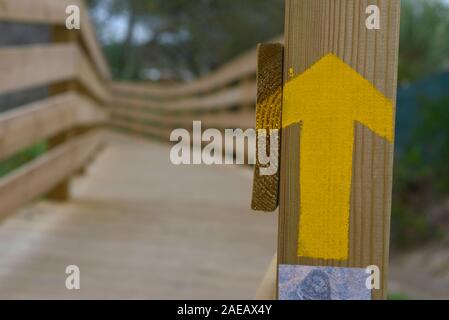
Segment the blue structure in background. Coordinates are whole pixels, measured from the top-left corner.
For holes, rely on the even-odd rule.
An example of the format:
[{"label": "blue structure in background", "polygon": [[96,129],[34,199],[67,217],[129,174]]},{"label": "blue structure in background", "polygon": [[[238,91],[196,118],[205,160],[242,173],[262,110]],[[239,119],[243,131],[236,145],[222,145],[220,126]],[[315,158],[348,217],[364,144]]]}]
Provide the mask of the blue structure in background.
[{"label": "blue structure in background", "polygon": [[[405,147],[410,141],[413,129],[417,127],[420,123],[421,118],[419,113],[420,103],[419,104],[420,99],[424,99],[427,101],[437,101],[445,98],[449,99],[449,72],[445,72],[431,76],[415,82],[409,85],[404,85],[398,88],[397,105],[396,136],[396,151],[399,155],[403,151]],[[448,106],[448,113],[449,111],[449,104]]]}]

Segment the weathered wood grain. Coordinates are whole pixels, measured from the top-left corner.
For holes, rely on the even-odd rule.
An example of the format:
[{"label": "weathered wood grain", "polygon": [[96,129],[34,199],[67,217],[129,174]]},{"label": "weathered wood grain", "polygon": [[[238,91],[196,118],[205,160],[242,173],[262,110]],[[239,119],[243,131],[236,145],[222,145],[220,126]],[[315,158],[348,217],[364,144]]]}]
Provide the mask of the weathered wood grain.
[{"label": "weathered wood grain", "polygon": [[[266,134],[266,138],[265,153],[271,156],[271,143],[277,143],[278,147],[275,151],[278,165],[276,169],[276,173],[272,175],[261,175],[260,170],[262,166],[258,155],[260,146],[257,143],[256,152],[256,163],[254,172],[252,202],[251,205],[252,209],[258,211],[272,212],[277,209],[279,201],[279,160],[280,136],[282,109],[283,62],[283,46],[280,44],[261,44],[258,48],[257,92],[256,117],[256,132],[259,140],[259,130],[265,130]],[[278,136],[275,142],[271,140],[271,136],[272,130],[278,130]]]},{"label": "weathered wood grain", "polygon": [[[356,123],[353,170],[349,238],[349,261],[340,261],[304,258],[298,258],[297,253],[299,198],[299,169],[300,129],[299,125],[293,125],[283,131],[281,165],[279,244],[279,264],[294,264],[318,266],[365,267],[372,265],[378,265],[382,272],[381,290],[372,291],[373,299],[385,298],[387,291],[387,278],[389,247],[389,228],[390,222],[393,146],[362,125]],[[286,5],[286,39],[284,73],[284,81],[288,81],[295,75],[301,74],[327,53],[333,53],[367,79],[388,98],[395,102],[396,95],[397,65],[400,0],[379,0],[375,1],[357,0],[307,0],[299,1],[287,0]],[[381,12],[381,30],[367,30],[365,23],[366,16],[365,9],[370,4],[379,5]]]}]

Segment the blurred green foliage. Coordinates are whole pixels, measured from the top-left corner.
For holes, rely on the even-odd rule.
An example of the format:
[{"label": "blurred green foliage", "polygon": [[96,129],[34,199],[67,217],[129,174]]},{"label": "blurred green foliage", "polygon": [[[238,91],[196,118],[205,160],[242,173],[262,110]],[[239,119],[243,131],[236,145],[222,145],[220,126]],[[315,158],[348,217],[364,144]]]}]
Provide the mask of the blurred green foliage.
[{"label": "blurred green foliage", "polygon": [[437,182],[434,185],[435,191],[439,193],[445,193],[449,192],[449,110],[449,95],[436,101],[430,101],[423,97],[420,102],[420,116],[423,124],[416,129],[414,137],[416,152],[423,166],[421,169],[422,172],[429,180]]},{"label": "blurred green foliage", "polygon": [[42,154],[47,150],[47,145],[45,142],[41,142],[26,149],[18,153],[7,159],[0,162],[0,178],[10,173],[25,164],[33,160]]},{"label": "blurred green foliage", "polygon": [[443,0],[402,0],[401,17],[400,47],[399,66],[399,78],[400,82],[416,80],[426,75],[431,74],[449,67],[449,9],[448,2]]},{"label": "blurred green foliage", "polygon": [[412,300],[411,297],[406,294],[400,293],[389,293],[387,297],[387,300]]},{"label": "blurred green foliage", "polygon": [[283,33],[284,1],[280,0],[174,0],[94,0],[89,3],[94,12],[106,12],[106,18],[94,19],[101,39],[111,28],[109,22],[113,19],[126,21],[122,27],[125,29],[123,37],[105,39],[104,48],[116,79],[139,80],[144,78],[143,70],[153,68],[168,74],[166,78],[177,80],[199,77],[222,65],[238,55],[254,47],[259,42],[266,41]]},{"label": "blurred green foliage", "polygon": [[392,234],[395,245],[402,247],[417,245],[429,240],[440,238],[443,231],[437,220],[431,218],[429,211],[449,193],[449,96],[434,100],[422,96],[418,101],[418,116],[421,120],[420,124],[412,130],[412,142],[405,146],[403,154],[398,154],[394,173],[394,196],[392,218]]}]

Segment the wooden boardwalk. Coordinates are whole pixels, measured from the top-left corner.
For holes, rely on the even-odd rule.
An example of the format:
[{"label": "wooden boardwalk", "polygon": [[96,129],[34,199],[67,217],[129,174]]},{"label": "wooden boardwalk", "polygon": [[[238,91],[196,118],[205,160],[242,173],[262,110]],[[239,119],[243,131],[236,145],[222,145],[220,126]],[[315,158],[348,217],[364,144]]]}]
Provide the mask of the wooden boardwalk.
[{"label": "wooden boardwalk", "polygon": [[[47,201],[40,201],[22,209],[0,225],[0,299],[98,299],[229,299],[252,298],[276,249],[277,215],[254,214],[250,209],[252,171],[246,168],[231,166],[210,167],[204,166],[173,166],[169,161],[169,146],[114,134],[83,175],[72,180],[72,197],[69,202],[60,204]],[[72,264],[79,265],[81,272],[81,291],[68,291],[65,287],[65,267]]]}]

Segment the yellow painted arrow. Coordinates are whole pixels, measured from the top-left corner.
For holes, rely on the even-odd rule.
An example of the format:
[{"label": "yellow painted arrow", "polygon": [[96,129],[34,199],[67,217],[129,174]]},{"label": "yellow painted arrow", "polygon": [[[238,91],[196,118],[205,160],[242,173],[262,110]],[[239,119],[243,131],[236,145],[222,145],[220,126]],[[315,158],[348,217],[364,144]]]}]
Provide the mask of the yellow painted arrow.
[{"label": "yellow painted arrow", "polygon": [[300,209],[298,247],[298,256],[305,257],[341,260],[347,260],[349,249],[349,227],[350,199],[355,121],[361,123],[391,143],[393,139],[393,103],[374,87],[371,83],[334,55],[327,55],[302,74],[288,82],[284,87],[283,128],[295,123],[301,123],[300,151]]}]

